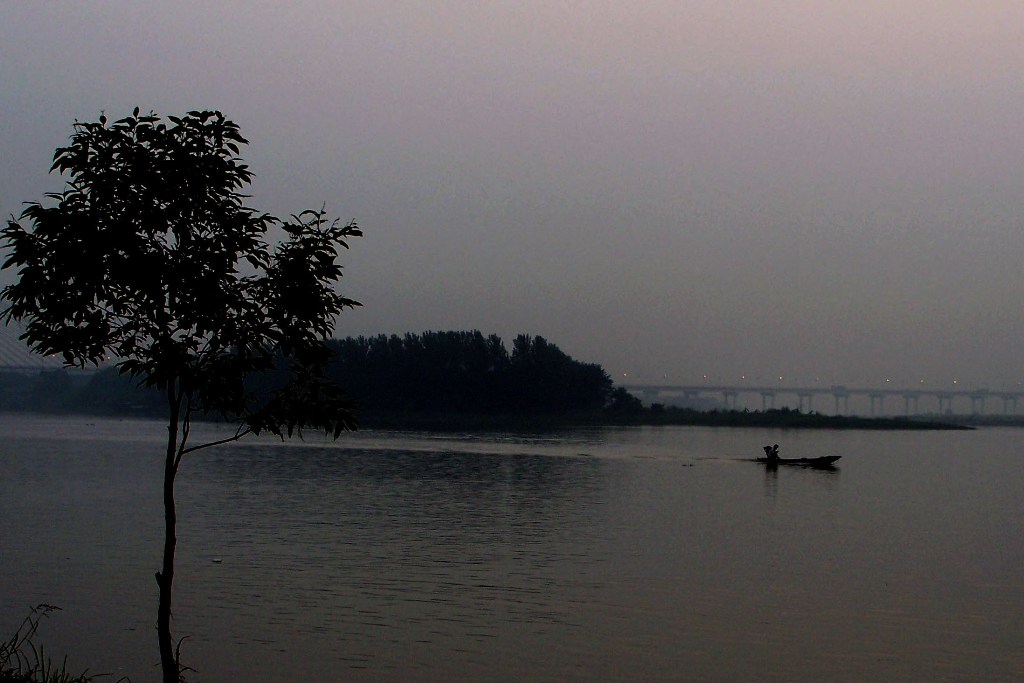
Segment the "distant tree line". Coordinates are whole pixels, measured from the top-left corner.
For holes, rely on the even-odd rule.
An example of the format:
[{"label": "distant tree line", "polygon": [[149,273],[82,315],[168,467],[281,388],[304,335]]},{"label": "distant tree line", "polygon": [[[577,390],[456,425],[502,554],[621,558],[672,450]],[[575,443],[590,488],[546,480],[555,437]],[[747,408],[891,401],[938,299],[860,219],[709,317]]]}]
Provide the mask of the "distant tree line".
[{"label": "distant tree line", "polygon": [[[704,411],[657,404],[647,407],[622,387],[615,387],[600,366],[577,362],[541,337],[518,336],[509,353],[498,337],[477,332],[430,332],[418,335],[359,337],[327,342],[336,354],[326,373],[349,391],[350,397],[360,402],[359,419],[366,426],[467,429],[512,426],[557,426],[567,424],[672,425],[854,429],[957,429],[961,424],[940,418],[875,418],[825,415],[793,409]],[[111,368],[88,375],[59,370],[30,375],[0,374],[0,410],[147,416],[160,416],[163,405],[160,392],[138,387]],[[1005,424],[1020,424],[1019,418],[1008,419]],[[262,392],[273,387],[250,387]]]},{"label": "distant tree line", "polygon": [[[510,416],[598,416],[630,414],[641,410],[639,400],[614,384],[600,365],[575,360],[541,336],[518,335],[509,350],[498,335],[484,335],[478,331],[446,331],[345,338],[326,342],[334,355],[326,369],[326,376],[344,388],[349,397],[358,402],[360,418],[373,423],[375,417],[388,416],[391,424],[405,416],[471,415]],[[135,387],[130,380],[109,369],[72,380],[61,370],[34,376],[0,378],[0,410],[40,410],[48,412],[79,412],[144,415],[159,414],[163,399],[155,392]],[[257,395],[275,390],[278,378],[272,372],[253,381],[247,388]]]},{"label": "distant tree line", "polygon": [[603,410],[613,394],[612,380],[599,365],[576,361],[542,337],[522,334],[515,338],[510,352],[497,335],[484,336],[480,331],[452,331],[415,334],[349,338],[328,342],[335,355],[328,369],[329,376],[340,384],[360,405],[363,412],[494,414],[558,414]]}]

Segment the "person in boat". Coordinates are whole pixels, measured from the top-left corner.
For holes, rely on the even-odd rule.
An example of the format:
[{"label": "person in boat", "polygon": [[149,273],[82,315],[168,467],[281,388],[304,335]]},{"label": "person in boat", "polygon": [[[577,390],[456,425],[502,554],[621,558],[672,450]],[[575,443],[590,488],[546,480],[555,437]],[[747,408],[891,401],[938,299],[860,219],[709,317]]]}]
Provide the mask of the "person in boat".
[{"label": "person in boat", "polygon": [[766,461],[769,463],[777,463],[780,459],[778,452],[779,446],[776,444],[772,446],[765,445],[763,448],[766,454]]}]

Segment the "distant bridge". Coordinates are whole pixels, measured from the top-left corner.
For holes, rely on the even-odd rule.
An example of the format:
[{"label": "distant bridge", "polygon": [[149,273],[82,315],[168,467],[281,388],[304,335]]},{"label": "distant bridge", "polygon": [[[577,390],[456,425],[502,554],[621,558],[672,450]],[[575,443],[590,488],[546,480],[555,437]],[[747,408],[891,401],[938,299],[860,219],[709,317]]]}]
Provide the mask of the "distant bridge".
[{"label": "distant bridge", "polygon": [[6,325],[0,324],[0,372],[25,374],[36,373],[47,370],[55,370],[63,367],[62,359],[58,357],[48,357],[33,353],[25,343],[18,338],[22,331],[16,324]]},{"label": "distant bridge", "polygon": [[971,414],[984,414],[988,400],[1001,401],[1004,415],[1017,414],[1019,401],[1024,400],[1024,391],[991,390],[984,388],[970,390],[869,388],[834,385],[827,387],[810,387],[757,385],[623,385],[625,389],[638,396],[646,403],[658,403],[674,397],[681,397],[688,400],[718,396],[727,409],[736,409],[739,396],[760,397],[762,410],[774,408],[778,396],[796,397],[800,411],[812,411],[815,397],[832,398],[836,414],[849,414],[849,401],[851,397],[868,399],[872,416],[884,413],[886,398],[902,399],[905,415],[917,414],[922,400],[935,406],[938,414],[952,414],[954,401],[962,404],[969,402]]},{"label": "distant bridge", "polygon": [[[48,371],[59,370],[65,368],[62,357],[58,356],[45,356],[32,352],[26,343],[18,338],[23,329],[15,323],[7,325],[0,323],[0,373],[9,373],[27,375]],[[89,365],[84,368],[72,369],[77,373],[84,373],[95,372],[99,368]]]}]

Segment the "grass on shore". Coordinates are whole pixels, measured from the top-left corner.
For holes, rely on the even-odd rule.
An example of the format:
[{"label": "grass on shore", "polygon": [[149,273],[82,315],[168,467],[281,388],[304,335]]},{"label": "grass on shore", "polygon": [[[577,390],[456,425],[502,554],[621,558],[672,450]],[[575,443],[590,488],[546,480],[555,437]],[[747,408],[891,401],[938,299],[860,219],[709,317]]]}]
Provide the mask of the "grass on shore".
[{"label": "grass on shore", "polygon": [[[66,656],[59,666],[47,656],[42,645],[35,640],[41,619],[61,608],[50,605],[42,604],[30,609],[30,614],[25,618],[15,633],[8,640],[0,642],[0,683],[93,683],[105,674],[90,675],[85,671],[78,675],[68,674]],[[116,683],[131,683],[125,677]]]}]

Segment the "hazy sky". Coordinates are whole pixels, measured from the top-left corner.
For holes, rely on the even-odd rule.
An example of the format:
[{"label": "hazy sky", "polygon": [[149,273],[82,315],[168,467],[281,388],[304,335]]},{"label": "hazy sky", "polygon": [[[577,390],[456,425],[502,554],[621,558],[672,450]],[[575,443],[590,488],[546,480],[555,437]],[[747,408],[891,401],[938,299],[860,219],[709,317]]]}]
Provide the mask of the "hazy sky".
[{"label": "hazy sky", "polygon": [[280,215],[322,205],[363,225],[366,234],[346,256],[345,292],[366,306],[340,320],[338,335],[453,329],[543,335],[578,359],[601,363],[617,381],[690,382],[786,377],[787,383],[907,384],[1015,387],[1024,379],[1024,5],[1020,0],[659,0],[647,2],[548,0],[205,2],[0,0],[0,210],[6,216],[60,184],[46,173],[54,148],[66,142],[73,121],[128,114],[134,106],[172,115],[196,108],[222,109],[252,142],[244,154],[256,174],[252,205]]}]

